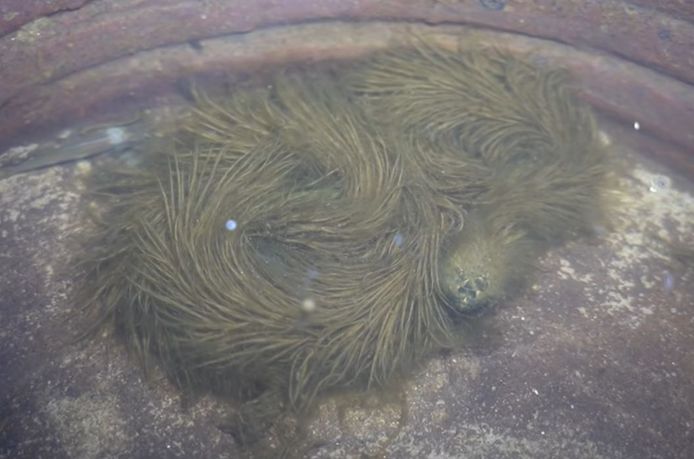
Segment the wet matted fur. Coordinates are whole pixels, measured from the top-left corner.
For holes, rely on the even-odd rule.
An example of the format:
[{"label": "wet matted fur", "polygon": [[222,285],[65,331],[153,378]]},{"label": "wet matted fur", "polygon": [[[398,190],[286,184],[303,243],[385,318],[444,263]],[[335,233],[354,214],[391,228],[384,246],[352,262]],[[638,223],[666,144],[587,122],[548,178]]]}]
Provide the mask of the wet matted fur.
[{"label": "wet matted fur", "polygon": [[457,325],[467,312],[499,301],[522,286],[539,254],[554,244],[590,231],[603,215],[610,168],[589,109],[577,99],[563,72],[532,65],[524,59],[487,49],[453,53],[423,46],[374,55],[338,72],[279,72],[270,85],[237,90],[223,97],[199,95],[196,112],[174,140],[149,147],[139,168],[96,176],[94,191],[104,210],[83,263],[86,273],[81,302],[92,312],[93,323],[114,325],[133,353],[147,363],[153,359],[184,388],[233,396],[247,402],[243,417],[255,430],[282,411],[305,413],[319,395],[343,388],[382,386],[433,351],[457,341]]}]

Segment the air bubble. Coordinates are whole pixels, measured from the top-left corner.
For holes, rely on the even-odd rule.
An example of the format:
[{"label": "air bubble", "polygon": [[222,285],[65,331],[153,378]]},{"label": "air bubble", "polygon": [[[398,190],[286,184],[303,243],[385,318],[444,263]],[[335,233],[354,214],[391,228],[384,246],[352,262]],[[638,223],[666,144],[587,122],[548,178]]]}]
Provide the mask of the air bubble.
[{"label": "air bubble", "polygon": [[663,280],[662,278],[663,286],[664,290],[668,291],[672,291],[674,287],[675,282],[673,274],[669,271],[664,269],[663,274]]},{"label": "air bubble", "polygon": [[106,130],[108,141],[111,145],[118,145],[122,143],[126,140],[127,136],[123,128],[113,127]]},{"label": "air bubble", "polygon": [[658,192],[669,188],[670,182],[669,178],[665,176],[655,176],[650,182],[649,187],[649,191],[654,192]]},{"label": "air bubble", "polygon": [[399,232],[394,235],[393,240],[394,244],[398,247],[401,247],[404,241],[404,239],[403,235]]},{"label": "air bubble", "polygon": [[316,305],[315,301],[311,298],[305,298],[302,303],[302,310],[308,313],[312,312],[316,309]]}]

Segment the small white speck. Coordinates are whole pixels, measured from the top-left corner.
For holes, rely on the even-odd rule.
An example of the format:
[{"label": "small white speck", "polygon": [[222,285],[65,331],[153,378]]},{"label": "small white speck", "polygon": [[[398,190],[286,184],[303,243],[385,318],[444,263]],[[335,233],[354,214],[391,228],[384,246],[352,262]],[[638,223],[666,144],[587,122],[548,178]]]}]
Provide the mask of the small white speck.
[{"label": "small white speck", "polygon": [[316,309],[316,305],[315,301],[311,298],[308,298],[303,300],[302,305],[302,309],[306,312],[312,312]]},{"label": "small white speck", "polygon": [[640,123],[637,121],[635,121],[634,124],[634,129],[638,131],[639,129],[640,131]]},{"label": "small white speck", "polygon": [[395,234],[393,240],[394,244],[398,247],[401,247],[404,239],[401,233],[399,232]]},{"label": "small white speck", "polygon": [[675,283],[673,274],[667,270],[663,270],[663,288],[667,291],[672,291]]},{"label": "small white speck", "polygon": [[533,388],[532,391],[534,394],[539,396],[539,391],[537,389]]},{"label": "small white speck", "polygon": [[649,307],[642,307],[640,310],[641,313],[645,316],[653,315],[654,313],[653,307],[651,306]]},{"label": "small white speck", "polygon": [[230,231],[234,231],[237,227],[237,222],[234,220],[232,219],[228,219],[225,224],[225,228]]},{"label": "small white speck", "polygon": [[90,162],[83,160],[76,163],[76,171],[81,174],[87,174],[91,172],[92,167]]},{"label": "small white speck", "polygon": [[109,143],[113,145],[117,145],[122,143],[126,140],[127,136],[123,128],[114,127],[112,128],[108,128],[106,131]]}]

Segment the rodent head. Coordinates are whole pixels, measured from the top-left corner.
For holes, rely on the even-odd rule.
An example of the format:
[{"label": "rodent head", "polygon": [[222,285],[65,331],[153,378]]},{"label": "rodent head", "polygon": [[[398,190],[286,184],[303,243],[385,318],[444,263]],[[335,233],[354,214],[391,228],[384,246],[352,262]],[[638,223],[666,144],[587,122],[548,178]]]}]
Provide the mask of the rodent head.
[{"label": "rodent head", "polygon": [[442,287],[458,311],[464,313],[472,313],[495,303],[516,289],[523,281],[533,255],[533,245],[523,232],[511,229],[493,230],[481,214],[469,214],[462,230],[453,239],[448,247],[442,263],[441,274]]}]

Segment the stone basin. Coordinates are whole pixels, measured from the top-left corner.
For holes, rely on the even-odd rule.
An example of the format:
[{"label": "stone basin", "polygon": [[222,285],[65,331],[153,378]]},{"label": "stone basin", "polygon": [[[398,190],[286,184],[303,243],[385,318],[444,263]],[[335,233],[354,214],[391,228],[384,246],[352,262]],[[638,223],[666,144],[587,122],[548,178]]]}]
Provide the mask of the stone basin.
[{"label": "stone basin", "polygon": [[[694,442],[694,267],[675,261],[661,239],[694,245],[694,57],[694,4],[678,1],[425,0],[293,1],[74,0],[42,1],[6,0],[0,6],[0,161],[62,137],[76,126],[116,125],[146,110],[164,110],[187,102],[181,82],[241,78],[286,64],[350,59],[421,36],[454,50],[472,43],[488,43],[569,69],[579,85],[582,96],[596,108],[606,141],[629,166],[623,174],[624,202],[616,229],[593,241],[576,241],[547,253],[531,288],[476,324],[463,348],[435,356],[401,384],[401,397],[345,395],[323,401],[308,429],[308,457],[461,458],[690,458]],[[75,281],[64,268],[70,253],[69,239],[86,219],[83,178],[91,169],[109,161],[107,153],[90,162],[69,163],[0,180],[0,457],[24,458],[161,457],[238,457],[241,451],[221,426],[226,407],[210,396],[188,401],[162,375],[150,380],[109,333],[87,344],[68,341],[77,331],[69,296]]]}]

